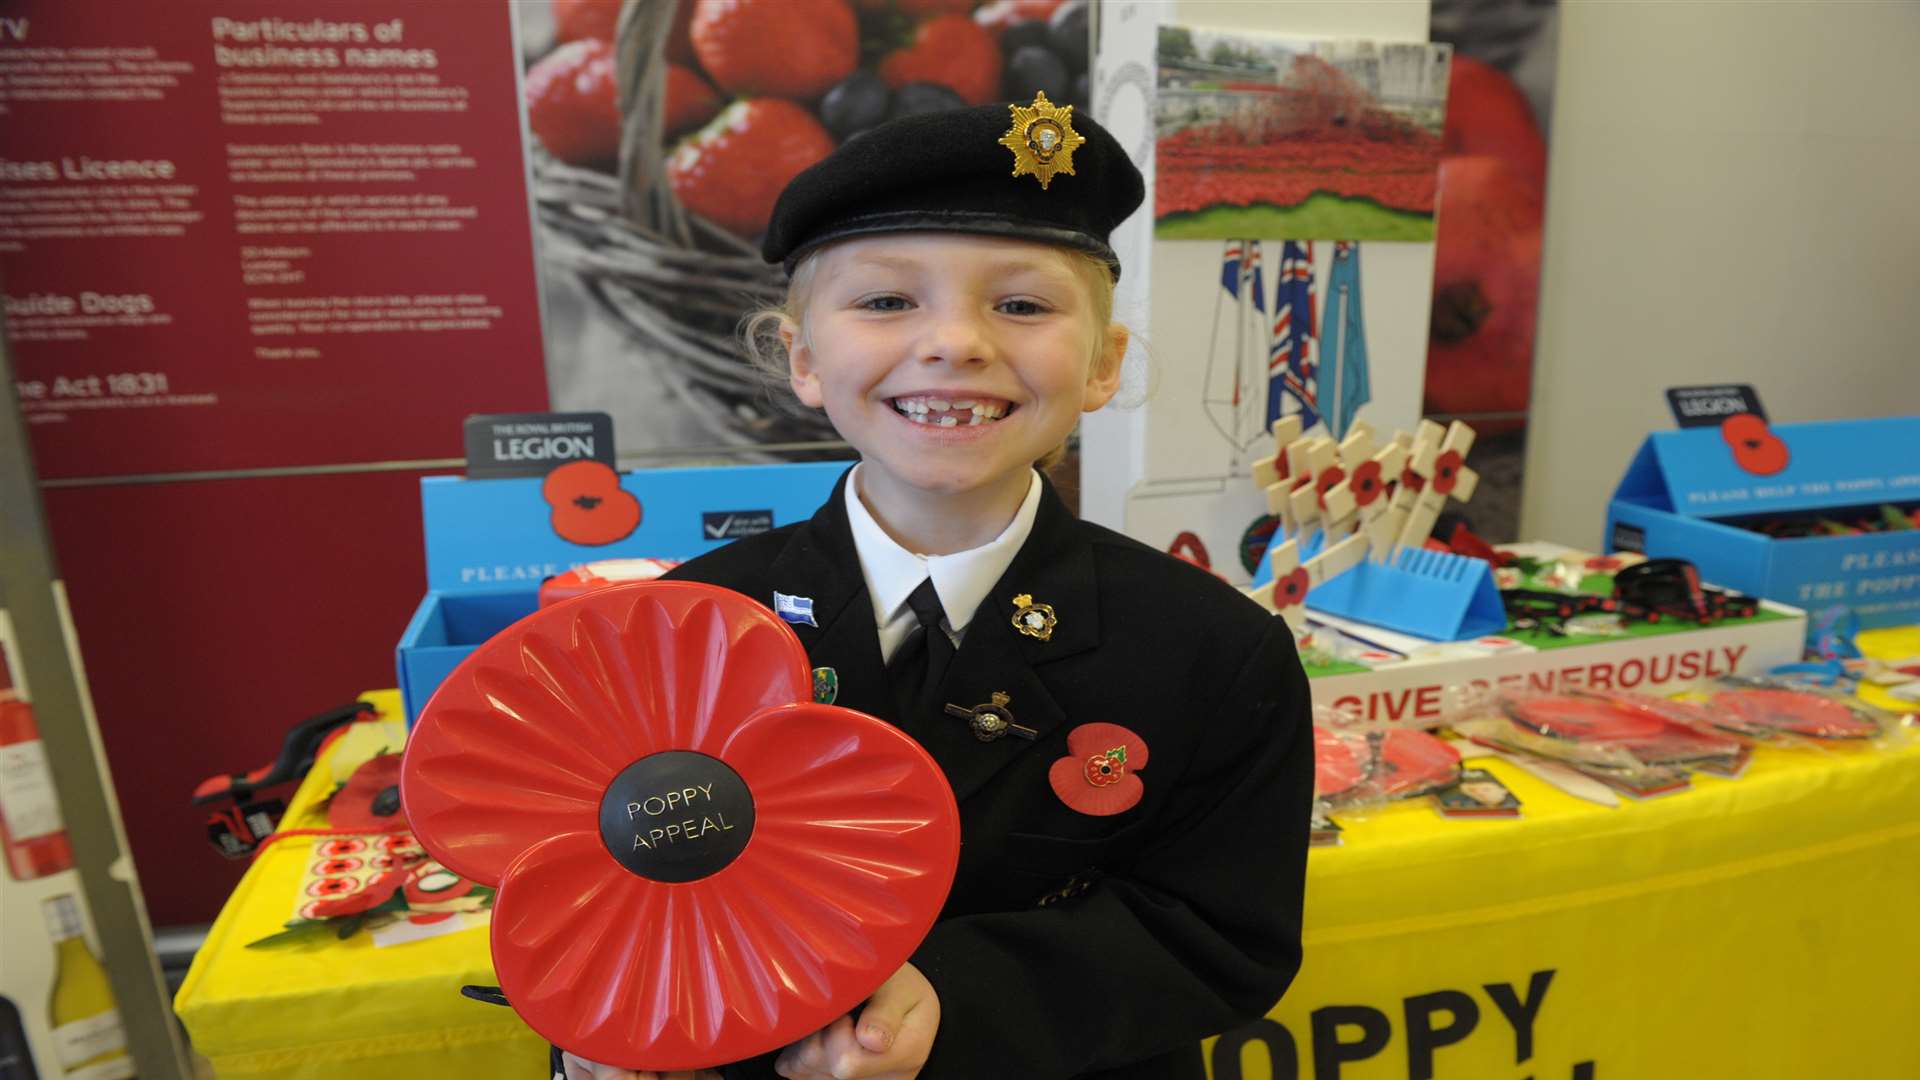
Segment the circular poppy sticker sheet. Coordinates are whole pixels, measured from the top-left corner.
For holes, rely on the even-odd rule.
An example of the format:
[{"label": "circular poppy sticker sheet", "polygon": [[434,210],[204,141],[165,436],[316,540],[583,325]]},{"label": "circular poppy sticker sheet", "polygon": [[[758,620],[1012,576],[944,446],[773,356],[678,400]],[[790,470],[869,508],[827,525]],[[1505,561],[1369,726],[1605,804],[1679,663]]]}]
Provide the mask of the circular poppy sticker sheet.
[{"label": "circular poppy sticker sheet", "polygon": [[537,1033],[581,1057],[642,1072],[706,1068],[754,1057],[810,1034],[853,1009],[907,960],[934,922],[953,882],[960,832],[952,792],[938,766],[911,737],[873,716],[813,701],[813,671],[795,633],[762,605],[724,588],[687,582],[647,582],[598,590],[544,609],[499,633],[461,663],[428,702],[411,734],[400,781],[408,819],[428,851],[456,872],[498,887],[490,944],[506,999]]}]

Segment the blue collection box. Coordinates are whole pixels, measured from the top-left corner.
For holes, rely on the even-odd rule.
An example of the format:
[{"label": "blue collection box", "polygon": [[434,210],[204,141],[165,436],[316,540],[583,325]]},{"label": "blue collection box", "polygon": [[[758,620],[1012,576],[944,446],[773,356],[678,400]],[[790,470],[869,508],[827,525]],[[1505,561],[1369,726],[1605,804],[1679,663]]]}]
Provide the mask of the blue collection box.
[{"label": "blue collection box", "polygon": [[[1764,476],[1743,469],[1717,427],[1656,432],[1645,440],[1614,494],[1607,519],[1607,548],[1689,560],[1698,566],[1704,581],[1811,610],[1842,604],[1852,610],[1863,628],[1920,622],[1920,530],[1906,529],[1845,536],[1771,537],[1740,524],[1785,516],[1878,517],[1881,503],[1911,508],[1920,498],[1920,417],[1782,424],[1771,429],[1787,451],[1785,467]],[[1764,468],[1777,463],[1777,447],[1760,453]]]},{"label": "blue collection box", "polygon": [[848,462],[641,470],[621,475],[620,488],[640,501],[640,523],[625,537],[604,545],[580,545],[557,536],[541,477],[473,480],[448,475],[421,479],[428,591],[409,622],[396,650],[397,672],[409,726],[438,684],[478,645],[537,608],[539,586],[545,579],[590,562],[618,558],[690,559],[741,537],[810,518],[828,496]]}]

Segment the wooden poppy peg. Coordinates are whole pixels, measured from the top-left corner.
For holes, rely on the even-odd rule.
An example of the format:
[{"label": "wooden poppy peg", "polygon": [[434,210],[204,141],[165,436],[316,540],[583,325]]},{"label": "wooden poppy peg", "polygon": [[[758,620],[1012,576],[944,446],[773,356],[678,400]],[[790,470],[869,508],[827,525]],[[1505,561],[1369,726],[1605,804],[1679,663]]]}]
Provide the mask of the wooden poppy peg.
[{"label": "wooden poppy peg", "polygon": [[[1463,463],[1474,442],[1474,430],[1457,420],[1445,430],[1444,437],[1435,441],[1429,428],[1437,429],[1439,425],[1423,420],[1421,434],[1415,437],[1415,450],[1406,468],[1418,481],[1417,485],[1408,479],[1402,486],[1416,489],[1406,509],[1406,519],[1396,542],[1397,546],[1421,547],[1429,537],[1436,519],[1450,497],[1465,503],[1477,487],[1477,474]],[[1401,504],[1397,493],[1395,505]]]},{"label": "wooden poppy peg", "polygon": [[1282,515],[1290,536],[1299,536],[1322,520],[1321,499],[1325,491],[1344,478],[1345,472],[1339,468],[1337,447],[1330,438],[1316,438],[1301,454],[1293,455],[1300,466],[1294,474],[1295,487],[1288,496],[1287,510]]},{"label": "wooden poppy peg", "polygon": [[1305,629],[1304,599],[1311,583],[1309,574],[1299,565],[1297,540],[1289,539],[1270,547],[1267,554],[1273,576],[1271,582],[1245,590],[1246,594],[1270,612],[1285,618],[1294,631]]},{"label": "wooden poppy peg", "polygon": [[1301,429],[1300,418],[1296,415],[1283,417],[1275,421],[1270,430],[1274,438],[1275,453],[1271,456],[1259,459],[1252,463],[1251,472],[1255,485],[1265,491],[1288,476],[1285,452],[1286,446],[1300,437]]},{"label": "wooden poppy peg", "polygon": [[[1372,532],[1372,525],[1389,507],[1388,485],[1399,478],[1407,453],[1398,443],[1390,442],[1384,447],[1375,447],[1372,431],[1356,424],[1356,430],[1341,444],[1339,453],[1346,477],[1326,491],[1323,500],[1323,511],[1331,536],[1346,536],[1362,530]],[[1397,536],[1397,531],[1386,539]]]},{"label": "wooden poppy peg", "polygon": [[1266,585],[1246,590],[1248,595],[1268,610],[1285,618],[1296,631],[1306,626],[1305,601],[1312,588],[1358,565],[1366,557],[1367,545],[1365,537],[1356,535],[1331,545],[1303,564],[1299,561],[1297,540],[1290,539],[1269,549],[1268,555],[1274,579]]},{"label": "wooden poppy peg", "polygon": [[1313,468],[1310,451],[1321,440],[1319,436],[1302,436],[1290,440],[1280,448],[1278,455],[1280,479],[1265,489],[1269,511],[1281,517],[1283,524],[1290,530],[1298,524],[1291,514],[1289,499],[1293,491],[1311,480]]}]

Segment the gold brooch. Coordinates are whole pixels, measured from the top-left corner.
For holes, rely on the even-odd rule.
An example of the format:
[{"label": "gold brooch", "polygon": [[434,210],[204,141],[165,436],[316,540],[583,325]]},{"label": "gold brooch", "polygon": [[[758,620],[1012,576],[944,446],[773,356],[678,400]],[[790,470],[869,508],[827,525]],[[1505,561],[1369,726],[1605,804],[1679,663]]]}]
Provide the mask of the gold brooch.
[{"label": "gold brooch", "polygon": [[1015,163],[1012,177],[1034,174],[1045,190],[1056,173],[1075,174],[1071,154],[1087,141],[1070,126],[1074,106],[1054,106],[1041,90],[1030,107],[1009,103],[1013,124],[999,142],[1014,153]]},{"label": "gold brooch", "polygon": [[1059,620],[1050,604],[1035,604],[1030,594],[1019,594],[1012,599],[1016,610],[1011,620],[1017,632],[1047,642]]}]

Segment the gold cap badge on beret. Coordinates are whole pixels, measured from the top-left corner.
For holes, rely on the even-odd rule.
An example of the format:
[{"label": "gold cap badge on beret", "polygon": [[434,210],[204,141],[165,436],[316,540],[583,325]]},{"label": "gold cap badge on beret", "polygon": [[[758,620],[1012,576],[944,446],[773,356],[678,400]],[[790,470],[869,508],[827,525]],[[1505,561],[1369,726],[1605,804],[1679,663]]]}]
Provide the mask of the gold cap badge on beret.
[{"label": "gold cap badge on beret", "polygon": [[1030,106],[1009,103],[1012,125],[999,142],[1014,153],[1015,165],[1011,176],[1033,174],[1046,190],[1055,173],[1075,174],[1071,154],[1087,141],[1071,125],[1073,106],[1056,107],[1041,90]]}]

